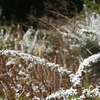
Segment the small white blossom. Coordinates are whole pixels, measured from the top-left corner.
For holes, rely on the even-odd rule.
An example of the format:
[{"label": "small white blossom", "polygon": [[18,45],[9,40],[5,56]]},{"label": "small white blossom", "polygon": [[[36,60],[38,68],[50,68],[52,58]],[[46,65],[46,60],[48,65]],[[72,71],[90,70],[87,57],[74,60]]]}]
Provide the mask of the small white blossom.
[{"label": "small white blossom", "polygon": [[35,95],[33,99],[32,97],[32,100],[42,100],[38,97],[36,96]]},{"label": "small white blossom", "polygon": [[29,97],[30,95],[30,93],[28,93],[27,92],[26,97]]}]

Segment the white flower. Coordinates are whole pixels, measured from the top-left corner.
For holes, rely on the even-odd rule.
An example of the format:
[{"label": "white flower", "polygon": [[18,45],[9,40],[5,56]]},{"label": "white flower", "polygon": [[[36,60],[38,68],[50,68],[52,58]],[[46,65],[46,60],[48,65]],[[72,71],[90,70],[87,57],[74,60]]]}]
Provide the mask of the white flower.
[{"label": "white flower", "polygon": [[29,97],[30,95],[30,93],[28,93],[27,92],[26,97]]}]

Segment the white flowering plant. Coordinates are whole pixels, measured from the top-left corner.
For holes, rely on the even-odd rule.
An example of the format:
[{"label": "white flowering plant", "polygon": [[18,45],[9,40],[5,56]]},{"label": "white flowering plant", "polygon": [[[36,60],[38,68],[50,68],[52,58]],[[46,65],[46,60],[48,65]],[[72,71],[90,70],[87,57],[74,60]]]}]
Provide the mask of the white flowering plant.
[{"label": "white flowering plant", "polygon": [[100,22],[100,15],[95,13],[94,13],[87,16],[82,20],[79,19],[75,20],[74,19],[70,20],[66,26],[63,26],[59,28],[56,28],[56,31],[49,31],[39,30],[35,31],[33,28],[29,29],[26,33],[20,30],[19,29],[15,31],[15,34],[11,34],[11,32],[7,31],[6,35],[1,34],[0,37],[0,98],[8,100],[8,99],[21,100],[19,99],[30,100],[50,100],[54,99],[61,100],[100,100],[100,72],[99,74],[100,68],[100,47]]}]

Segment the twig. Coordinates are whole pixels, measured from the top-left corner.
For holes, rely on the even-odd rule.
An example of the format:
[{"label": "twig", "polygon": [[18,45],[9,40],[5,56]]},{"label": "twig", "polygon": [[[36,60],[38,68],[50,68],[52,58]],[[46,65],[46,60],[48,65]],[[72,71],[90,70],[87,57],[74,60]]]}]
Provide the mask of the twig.
[{"label": "twig", "polygon": [[19,99],[22,94],[23,94],[25,90],[24,87],[26,86],[24,86],[22,91],[18,97],[17,99]]},{"label": "twig", "polygon": [[88,51],[92,56],[93,54],[90,50],[86,48],[87,52]]},{"label": "twig", "polygon": [[[89,51],[97,45],[99,40],[97,40],[97,42],[92,46],[87,50]],[[79,60],[75,60],[74,63],[72,63],[70,67],[71,67]],[[85,55],[87,51],[86,51],[82,54],[83,57],[84,53]]]},{"label": "twig", "polygon": [[56,14],[66,19],[71,22],[72,22],[72,20],[66,16],[63,15],[57,12],[55,12],[50,10],[44,9],[54,14]]},{"label": "twig", "polygon": [[37,22],[41,22],[44,26],[50,29],[51,26],[54,30],[59,31],[59,29],[55,27],[55,26],[50,23],[48,23],[45,21],[39,18],[34,18],[34,16],[30,15],[29,14],[29,18],[30,18],[37,21]]},{"label": "twig", "polygon": [[6,91],[7,90],[5,86],[2,81],[0,81],[2,85],[4,88],[3,90],[6,100],[8,100],[7,94]]}]

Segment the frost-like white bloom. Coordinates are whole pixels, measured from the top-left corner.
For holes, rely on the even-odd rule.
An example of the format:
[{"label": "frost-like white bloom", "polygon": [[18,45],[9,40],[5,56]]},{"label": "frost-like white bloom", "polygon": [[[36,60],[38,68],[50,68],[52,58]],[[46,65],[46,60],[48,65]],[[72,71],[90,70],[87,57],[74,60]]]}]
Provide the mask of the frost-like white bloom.
[{"label": "frost-like white bloom", "polygon": [[20,70],[18,74],[22,76],[24,76],[28,78],[29,78],[29,74],[27,74],[24,72]]},{"label": "frost-like white bloom", "polygon": [[84,23],[82,20],[82,25],[80,22],[79,20],[78,27],[79,25],[81,29],[85,29],[89,31],[90,30],[94,31],[98,34],[100,34],[100,14],[92,13],[93,14],[88,15],[90,14],[86,15],[87,17],[86,16]]},{"label": "frost-like white bloom", "polygon": [[75,44],[73,44],[71,45],[70,46],[71,51],[73,48],[79,48],[81,46],[78,44],[73,45]]},{"label": "frost-like white bloom", "polygon": [[79,100],[80,100],[87,98],[83,95],[81,95]]},{"label": "frost-like white bloom", "polygon": [[4,37],[4,42],[5,42],[9,39],[10,35],[9,33],[6,33]]},{"label": "frost-like white bloom", "polygon": [[93,97],[100,98],[100,87],[98,85],[96,88],[92,90],[88,89],[84,89],[82,92],[83,96],[85,94],[86,97]]},{"label": "frost-like white bloom", "polygon": [[42,100],[38,97],[36,96],[35,95],[33,99],[32,97],[32,100]]},{"label": "frost-like white bloom", "polygon": [[20,96],[20,93],[16,93],[15,95],[15,99],[16,98]]},{"label": "frost-like white bloom", "polygon": [[[69,74],[72,72],[70,71],[69,71],[63,67],[61,67],[57,64],[49,62],[46,60],[42,58],[42,59],[39,57],[34,56],[29,54],[20,52],[21,51],[9,50],[1,50],[0,53],[0,55],[6,55],[11,57],[20,58],[26,61],[31,61],[36,64],[40,64],[46,66],[46,67],[50,67],[51,69],[55,69],[57,71],[62,74]],[[22,74],[21,71],[20,74]]]},{"label": "frost-like white bloom", "polygon": [[4,35],[6,33],[4,31],[6,30],[2,29],[0,31],[0,35]]},{"label": "frost-like white bloom", "polygon": [[77,85],[81,86],[82,73],[84,72],[84,73],[88,72],[86,71],[87,67],[90,67],[91,63],[95,63],[99,61],[100,61],[100,53],[97,54],[95,54],[85,59],[84,60],[80,65],[78,71],[74,74],[70,74],[69,77],[70,75],[70,80],[73,84],[73,86],[77,86]]},{"label": "frost-like white bloom", "polygon": [[27,68],[28,69],[32,68],[33,64],[34,63],[30,63]]},{"label": "frost-like white bloom", "polygon": [[33,91],[35,91],[36,93],[40,92],[39,89],[39,87],[38,86],[34,86],[32,87]]},{"label": "frost-like white bloom", "polygon": [[18,93],[19,91],[19,89],[17,89],[14,87],[15,92]]},{"label": "frost-like white bloom", "polygon": [[67,100],[68,97],[72,96],[77,95],[77,89],[69,88],[71,89],[63,90],[63,89],[54,93],[53,93],[45,98],[47,99],[45,100],[49,100],[53,98],[54,99],[64,97],[62,98],[66,98],[66,100]]},{"label": "frost-like white bloom", "polygon": [[7,66],[15,64],[15,60],[17,59],[12,59],[6,63],[6,67]]},{"label": "frost-like white bloom", "polygon": [[29,97],[30,95],[30,93],[28,93],[27,92],[26,97]]},{"label": "frost-like white bloom", "polygon": [[30,41],[31,36],[35,35],[35,30],[33,28],[29,28],[31,29],[28,29],[23,38],[26,42]]},{"label": "frost-like white bloom", "polygon": [[22,85],[21,84],[17,84],[17,87],[21,89],[22,87]]},{"label": "frost-like white bloom", "polygon": [[70,71],[66,71],[66,69],[62,67],[59,67],[58,70],[58,72],[62,74],[63,76],[64,72],[66,74],[70,74],[72,72]]},{"label": "frost-like white bloom", "polygon": [[39,32],[39,31],[34,32],[36,31],[32,28],[30,28],[25,34],[23,37],[23,40],[21,42],[21,46],[23,51],[25,51],[25,50],[30,53],[30,51],[31,53],[35,45],[37,40],[37,36]]},{"label": "frost-like white bloom", "polygon": [[54,50],[50,47],[48,47],[47,49],[46,47],[46,52],[52,52]]}]

